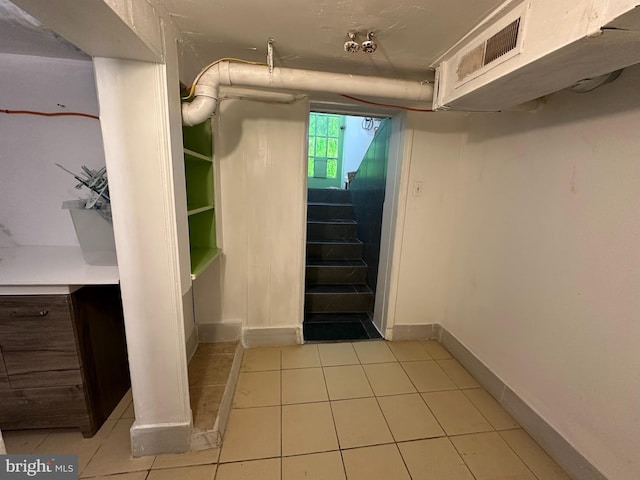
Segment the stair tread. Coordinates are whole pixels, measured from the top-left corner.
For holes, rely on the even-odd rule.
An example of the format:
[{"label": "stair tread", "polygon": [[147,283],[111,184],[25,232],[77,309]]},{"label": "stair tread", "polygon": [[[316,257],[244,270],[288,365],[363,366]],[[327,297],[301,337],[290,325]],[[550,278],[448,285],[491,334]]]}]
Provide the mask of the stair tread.
[{"label": "stair tread", "polygon": [[353,259],[339,260],[337,259],[333,260],[311,259],[307,259],[307,267],[367,267],[367,264],[363,260],[359,259]]},{"label": "stair tread", "polygon": [[305,243],[310,244],[339,244],[360,245],[364,244],[358,239],[310,239]]},{"label": "stair tread", "polygon": [[351,207],[354,205],[351,203],[342,203],[322,202],[307,202],[308,207],[309,206],[320,206],[341,207]]},{"label": "stair tread", "polygon": [[372,290],[367,285],[355,284],[335,284],[331,285],[321,284],[306,284],[305,294],[334,294],[338,293],[349,294],[373,294]]},{"label": "stair tread", "polygon": [[357,224],[357,221],[356,221],[352,219],[328,219],[330,220],[322,219],[309,219],[308,218],[307,223],[322,224]]},{"label": "stair tread", "polygon": [[343,322],[347,322],[370,321],[369,314],[360,312],[352,313],[347,312],[343,313],[315,313],[307,312],[304,316],[304,323],[324,323]]}]

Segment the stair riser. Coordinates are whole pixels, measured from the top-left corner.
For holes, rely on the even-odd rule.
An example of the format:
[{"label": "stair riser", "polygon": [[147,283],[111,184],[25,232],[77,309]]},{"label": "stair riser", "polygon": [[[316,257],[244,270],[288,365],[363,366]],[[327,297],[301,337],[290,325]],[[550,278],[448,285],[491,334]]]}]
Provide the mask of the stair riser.
[{"label": "stair riser", "polygon": [[310,202],[335,203],[350,203],[350,193],[348,190],[328,189],[308,189],[308,196],[307,201]]},{"label": "stair riser", "polygon": [[320,244],[307,244],[307,259],[336,260],[354,260],[362,258],[362,244],[330,244],[326,245]]},{"label": "stair riser", "polygon": [[367,270],[367,266],[308,266],[306,269],[306,284],[366,284]]},{"label": "stair riser", "polygon": [[307,214],[308,219],[328,220],[337,219],[354,219],[353,207],[350,205],[308,205]]},{"label": "stair riser", "polygon": [[373,306],[373,293],[351,293],[309,294],[308,292],[305,296],[305,312],[316,313],[360,312],[365,313],[371,311]]},{"label": "stair riser", "polygon": [[321,240],[330,240],[353,239],[357,239],[357,226],[354,224],[323,224],[307,223],[307,239],[310,240],[316,239]]}]

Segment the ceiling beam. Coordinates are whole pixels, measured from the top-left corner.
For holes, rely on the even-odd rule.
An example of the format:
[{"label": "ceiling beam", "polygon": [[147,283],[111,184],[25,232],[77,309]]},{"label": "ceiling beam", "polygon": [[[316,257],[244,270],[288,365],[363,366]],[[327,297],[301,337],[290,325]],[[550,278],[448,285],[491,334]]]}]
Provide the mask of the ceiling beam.
[{"label": "ceiling beam", "polygon": [[44,2],[40,0],[11,0],[17,5],[41,22],[46,27],[52,30],[92,57],[103,57],[154,62],[162,62],[162,39],[160,18],[151,5],[144,1],[110,0],[108,5],[104,0],[54,0]]}]

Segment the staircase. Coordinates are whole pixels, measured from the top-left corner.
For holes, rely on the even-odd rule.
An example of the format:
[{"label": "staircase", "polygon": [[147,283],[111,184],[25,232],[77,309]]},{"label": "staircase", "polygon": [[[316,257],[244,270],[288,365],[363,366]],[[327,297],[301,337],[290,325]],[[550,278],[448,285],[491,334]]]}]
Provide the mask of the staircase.
[{"label": "staircase", "polygon": [[375,338],[382,338],[371,322],[374,294],[366,284],[367,266],[362,259],[363,244],[357,239],[357,227],[349,190],[326,189],[308,189],[307,235],[307,254],[305,304],[304,337],[306,341],[335,340],[351,340]]}]

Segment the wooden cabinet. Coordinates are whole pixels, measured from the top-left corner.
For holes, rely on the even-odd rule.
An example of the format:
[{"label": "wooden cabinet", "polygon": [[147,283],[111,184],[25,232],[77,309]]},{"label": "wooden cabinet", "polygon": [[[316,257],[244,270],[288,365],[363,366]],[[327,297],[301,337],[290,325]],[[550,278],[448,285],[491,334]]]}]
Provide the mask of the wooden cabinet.
[{"label": "wooden cabinet", "polygon": [[183,127],[183,137],[188,217],[192,280],[196,278],[218,255],[220,251],[217,247],[215,213],[213,150],[211,123],[210,119],[201,124],[191,127]]},{"label": "wooden cabinet", "polygon": [[85,436],[93,436],[130,386],[121,299],[118,285],[84,287],[70,295],[0,296],[0,430],[31,428],[78,427]]}]

